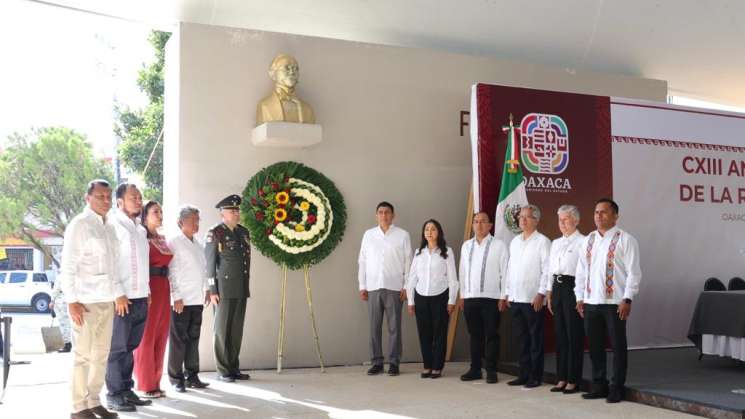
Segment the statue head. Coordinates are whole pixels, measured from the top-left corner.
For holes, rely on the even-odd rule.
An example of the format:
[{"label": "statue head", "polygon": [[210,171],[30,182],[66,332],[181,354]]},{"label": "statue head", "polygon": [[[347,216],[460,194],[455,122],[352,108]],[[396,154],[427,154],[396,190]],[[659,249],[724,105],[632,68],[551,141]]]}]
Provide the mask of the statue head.
[{"label": "statue head", "polygon": [[299,76],[299,66],[295,58],[286,54],[278,54],[272,62],[268,73],[271,79],[278,85],[290,89],[294,88],[298,82]]}]

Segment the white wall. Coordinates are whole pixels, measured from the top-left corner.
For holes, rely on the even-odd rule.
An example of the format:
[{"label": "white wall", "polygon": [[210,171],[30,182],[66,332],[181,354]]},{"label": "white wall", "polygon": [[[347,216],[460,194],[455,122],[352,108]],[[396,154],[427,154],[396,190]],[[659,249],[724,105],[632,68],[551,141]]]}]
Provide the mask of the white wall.
[{"label": "white wall", "polygon": [[[281,160],[298,160],[326,174],[344,194],[348,210],[348,225],[344,241],[328,259],[312,270],[314,303],[323,353],[328,364],[353,364],[369,360],[367,307],[357,298],[356,261],[361,234],[374,224],[374,208],[378,201],[389,200],[397,207],[396,224],[410,231],[414,242],[418,242],[422,222],[431,216],[441,221],[452,248],[460,249],[470,177],[470,154],[468,138],[459,136],[459,111],[469,109],[469,88],[475,81],[583,93],[665,100],[666,82],[592,73],[570,73],[561,69],[418,49],[411,49],[184,23],[170,40],[166,59],[165,211],[171,224],[178,204],[193,203],[203,210],[202,234],[219,219],[214,204],[228,194],[241,192],[249,178],[261,168]],[[324,143],[308,149],[284,150],[257,148],[249,143],[257,103],[273,86],[265,73],[273,57],[281,51],[296,56],[301,67],[300,97],[311,103],[324,132]],[[243,368],[266,368],[275,365],[279,307],[279,269],[255,251],[241,361]],[[285,366],[312,366],[316,363],[302,277],[298,272],[290,274]],[[404,361],[420,359],[414,320],[404,315]],[[206,310],[201,347],[203,368],[215,367],[211,356],[212,311]],[[466,358],[464,323],[460,324],[456,357]]]}]

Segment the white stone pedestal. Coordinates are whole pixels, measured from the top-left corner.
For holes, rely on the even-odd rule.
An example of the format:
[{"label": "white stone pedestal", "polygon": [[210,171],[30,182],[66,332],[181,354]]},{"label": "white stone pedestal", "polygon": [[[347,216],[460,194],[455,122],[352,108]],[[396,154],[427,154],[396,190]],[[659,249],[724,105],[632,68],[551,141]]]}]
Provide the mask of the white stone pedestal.
[{"label": "white stone pedestal", "polygon": [[252,130],[252,142],[255,146],[268,147],[307,147],[318,144],[322,141],[322,126],[317,124],[311,124],[284,122],[267,122],[258,126]]}]

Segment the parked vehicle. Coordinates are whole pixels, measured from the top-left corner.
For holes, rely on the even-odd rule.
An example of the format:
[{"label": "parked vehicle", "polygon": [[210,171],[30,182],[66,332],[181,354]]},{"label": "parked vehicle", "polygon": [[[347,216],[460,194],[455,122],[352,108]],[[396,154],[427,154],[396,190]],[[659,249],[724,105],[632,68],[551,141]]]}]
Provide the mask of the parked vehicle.
[{"label": "parked vehicle", "polygon": [[52,287],[45,272],[23,271],[0,271],[0,306],[15,307],[29,307],[34,311],[38,313],[45,313],[49,312],[49,304],[51,300]]}]

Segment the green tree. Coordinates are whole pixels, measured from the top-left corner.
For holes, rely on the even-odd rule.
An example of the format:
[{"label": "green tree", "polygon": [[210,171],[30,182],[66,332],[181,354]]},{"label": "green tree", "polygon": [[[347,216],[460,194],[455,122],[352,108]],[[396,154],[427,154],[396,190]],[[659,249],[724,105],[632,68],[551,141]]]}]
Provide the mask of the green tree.
[{"label": "green tree", "polygon": [[59,262],[39,240],[36,233],[42,231],[62,238],[70,220],[82,210],[85,204],[84,199],[87,183],[96,178],[111,180],[112,172],[110,164],[93,156],[92,148],[83,135],[71,129],[62,127],[48,127],[34,130],[28,134],[14,134],[8,137],[8,146],[0,155],[0,238],[17,237],[31,244],[48,256],[59,266]]},{"label": "green tree", "polygon": [[149,104],[143,109],[134,110],[125,106],[117,107],[118,121],[114,129],[116,134],[121,140],[119,151],[119,158],[128,169],[143,176],[146,183],[144,194],[145,198],[162,201],[163,175],[163,140],[162,136],[163,122],[163,106],[164,78],[163,73],[166,43],[172,33],[159,31],[152,31],[148,39],[155,50],[155,61],[140,70],[137,85],[149,97]]}]

